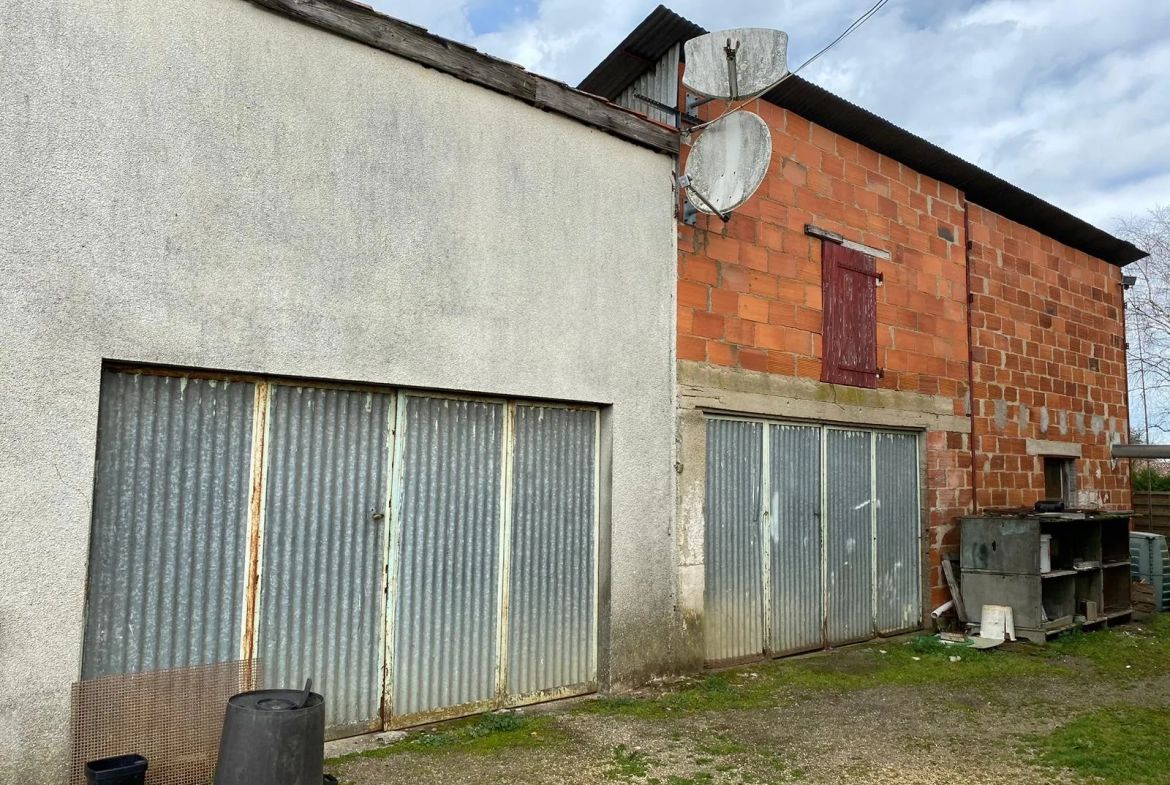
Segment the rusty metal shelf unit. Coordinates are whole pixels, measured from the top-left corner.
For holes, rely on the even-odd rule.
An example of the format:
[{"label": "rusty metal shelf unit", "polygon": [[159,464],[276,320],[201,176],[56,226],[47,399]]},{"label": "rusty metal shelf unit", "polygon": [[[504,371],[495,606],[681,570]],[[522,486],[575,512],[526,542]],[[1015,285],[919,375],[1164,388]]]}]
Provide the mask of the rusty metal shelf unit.
[{"label": "rusty metal shelf unit", "polygon": [[[1050,637],[1078,626],[1093,627],[1128,619],[1132,613],[1131,590],[1128,572],[1114,568],[1129,561],[1129,515],[1091,515],[1078,514],[990,515],[961,518],[960,562],[963,603],[975,619],[984,605],[1011,606],[1017,636],[1043,643]],[[1050,540],[1048,563],[1042,571],[1042,538],[1045,534]]]}]

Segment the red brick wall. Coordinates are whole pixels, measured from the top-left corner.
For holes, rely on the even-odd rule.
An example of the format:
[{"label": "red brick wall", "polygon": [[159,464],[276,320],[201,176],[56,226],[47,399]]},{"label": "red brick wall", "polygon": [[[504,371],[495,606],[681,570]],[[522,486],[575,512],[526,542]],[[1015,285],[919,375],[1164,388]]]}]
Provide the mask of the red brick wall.
[{"label": "red brick wall", "polygon": [[1026,452],[1027,438],[1080,443],[1083,458],[1077,462],[1080,503],[1116,509],[1131,508],[1128,461],[1120,461],[1114,469],[1109,454],[1109,438],[1117,432],[1128,442],[1121,270],[977,206],[971,204],[972,332],[976,406],[974,424],[978,442],[978,493],[980,506],[1031,505],[1044,494],[1043,460]]},{"label": "red brick wall", "polygon": [[[821,242],[803,233],[809,222],[892,254],[892,261],[877,260],[886,281],[877,289],[878,363],[886,371],[878,387],[949,397],[956,415],[968,415],[968,373],[975,375],[973,435],[935,430],[926,434],[932,603],[947,598],[939,554],[958,549],[957,517],[972,512],[973,481],[978,487],[979,506],[1030,505],[1044,493],[1043,460],[1026,454],[1027,438],[1080,443],[1078,486],[1086,501],[1114,508],[1129,508],[1128,465],[1112,467],[1107,455],[1110,430],[1125,432],[1127,420],[1120,270],[965,201],[964,194],[769,103],[752,105],[772,129],[773,157],[769,175],[753,199],[736,211],[729,224],[701,214],[694,228],[679,224],[678,359],[819,380],[821,376]],[[970,213],[973,342],[968,347],[965,207]],[[975,442],[977,472],[972,476],[972,438]]]},{"label": "red brick wall", "polygon": [[758,102],[753,107],[772,129],[773,157],[770,174],[756,195],[724,225],[719,219],[700,215],[696,228],[679,225],[678,358],[819,380],[821,376],[821,272],[820,241],[803,233],[808,223],[840,233],[848,239],[892,252],[893,262],[877,261],[886,283],[877,290],[878,364],[886,370],[879,387],[953,397],[957,415],[966,413],[967,361],[965,310],[964,222],[961,195],[954,189],[768,103]]}]

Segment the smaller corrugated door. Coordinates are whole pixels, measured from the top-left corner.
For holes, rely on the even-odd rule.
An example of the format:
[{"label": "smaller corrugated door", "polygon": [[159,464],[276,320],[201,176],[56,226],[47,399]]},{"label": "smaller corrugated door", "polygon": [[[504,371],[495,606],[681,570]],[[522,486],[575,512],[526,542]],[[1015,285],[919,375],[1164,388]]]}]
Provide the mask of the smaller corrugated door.
[{"label": "smaller corrugated door", "polygon": [[873,514],[871,452],[871,432],[828,428],[826,432],[826,459],[825,584],[828,643],[833,645],[868,639],[874,635],[873,612],[874,603],[873,560]]},{"label": "smaller corrugated door", "polygon": [[521,404],[515,408],[515,441],[512,476],[509,591],[507,601],[508,630],[506,691],[512,704],[540,692],[577,693],[592,691],[596,684],[595,605],[596,446],[598,419],[597,411]]},{"label": "smaller corrugated door", "polygon": [[875,433],[876,483],[876,624],[878,632],[885,634],[915,628],[921,624],[921,581],[922,567],[918,470],[918,437],[913,434],[885,433]]},{"label": "smaller corrugated door", "polygon": [[783,654],[818,648],[823,645],[822,561],[821,524],[821,427],[786,425],[770,425],[770,545],[771,617],[769,650],[773,654]]},{"label": "smaller corrugated door", "polygon": [[496,695],[499,654],[500,592],[505,405],[497,402],[411,395],[402,395],[398,438],[400,482],[397,501],[396,596],[394,613],[391,708],[396,724],[409,724],[411,720],[449,717],[492,708]]},{"label": "smaller corrugated door", "polygon": [[709,418],[707,424],[705,571],[705,631],[707,660],[716,662],[760,655],[764,650],[764,595],[762,525],[762,436],[764,427],[761,423]]},{"label": "smaller corrugated door", "polygon": [[102,373],[82,678],[87,680],[110,675],[230,661],[240,656],[243,631],[244,583],[250,494],[251,444],[255,386],[249,383],[107,371]]},{"label": "smaller corrugated door", "polygon": [[380,726],[385,595],[384,590],[389,422],[394,408],[393,396],[371,392],[278,385],[273,385],[269,402],[258,652],[263,659],[268,687],[296,688],[312,677],[315,690],[326,696],[326,724],[332,737]]}]

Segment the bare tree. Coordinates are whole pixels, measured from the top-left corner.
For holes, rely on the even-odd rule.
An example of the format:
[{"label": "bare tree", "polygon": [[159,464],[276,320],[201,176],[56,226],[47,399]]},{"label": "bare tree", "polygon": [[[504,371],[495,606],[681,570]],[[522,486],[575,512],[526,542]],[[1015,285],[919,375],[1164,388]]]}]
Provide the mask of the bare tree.
[{"label": "bare tree", "polygon": [[1144,442],[1166,443],[1170,434],[1170,205],[1155,207],[1143,215],[1122,219],[1119,234],[1150,253],[1149,257],[1127,266],[1123,274],[1136,277],[1136,282],[1126,293],[1126,309],[1131,419],[1134,435]]}]

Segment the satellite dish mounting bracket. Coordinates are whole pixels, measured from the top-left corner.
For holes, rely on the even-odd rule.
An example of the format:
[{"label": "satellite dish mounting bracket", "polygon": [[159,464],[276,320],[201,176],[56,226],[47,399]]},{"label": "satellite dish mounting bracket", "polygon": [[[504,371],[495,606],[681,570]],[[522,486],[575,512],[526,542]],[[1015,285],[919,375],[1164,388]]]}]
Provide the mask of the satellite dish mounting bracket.
[{"label": "satellite dish mounting bracket", "polygon": [[740,98],[738,87],[738,79],[736,58],[740,43],[737,39],[727,38],[724,50],[727,60],[727,64],[730,100],[734,101]]},{"label": "satellite dish mounting bracket", "polygon": [[[689,175],[685,175],[678,176],[678,183],[680,188],[695,196],[713,214],[717,216],[725,223],[729,222],[732,215],[732,211],[721,212],[712,205],[707,198],[697,191],[693,186],[693,178]],[[684,219],[686,214],[684,209]]]}]

